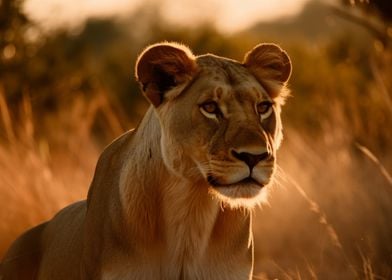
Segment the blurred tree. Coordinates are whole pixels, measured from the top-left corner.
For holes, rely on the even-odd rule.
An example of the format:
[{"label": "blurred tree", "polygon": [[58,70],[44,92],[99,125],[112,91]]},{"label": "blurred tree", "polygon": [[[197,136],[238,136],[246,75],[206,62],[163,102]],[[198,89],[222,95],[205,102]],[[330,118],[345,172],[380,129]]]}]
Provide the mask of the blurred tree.
[{"label": "blurred tree", "polygon": [[2,0],[0,3],[0,46],[2,53],[2,61],[14,61],[18,56],[19,51],[23,52],[25,43],[24,37],[23,35],[27,26],[29,25],[29,20],[21,10],[21,6],[23,1],[17,0]]},{"label": "blurred tree", "polygon": [[376,14],[381,17],[384,21],[391,22],[392,20],[392,2],[389,0],[342,0],[345,5],[354,5],[354,6],[363,10],[368,13],[371,13]]},{"label": "blurred tree", "polygon": [[[11,113],[11,117],[16,123],[21,116],[19,112],[24,99],[27,95],[32,103],[36,128],[38,134],[45,133],[45,120],[50,119],[62,109],[72,106],[76,99],[84,98],[91,101],[97,95],[109,97],[108,104],[115,104],[116,110],[121,117],[122,107],[132,108],[134,98],[130,94],[131,88],[136,88],[136,83],[130,83],[130,56],[135,54],[128,51],[128,38],[119,25],[112,20],[89,20],[79,34],[66,30],[58,30],[45,34],[41,33],[39,27],[32,22],[23,12],[22,5],[24,1],[18,0],[0,0],[0,94],[4,94]],[[0,121],[0,139],[4,130]],[[131,109],[129,116],[134,116]],[[118,96],[121,101],[116,103]]]},{"label": "blurred tree", "polygon": [[0,83],[8,97],[20,94],[22,86],[19,77],[21,75],[20,71],[23,69],[26,62],[25,58],[28,44],[26,40],[25,34],[31,23],[24,13],[23,13],[21,8],[23,1],[19,0],[2,0],[0,3]]},{"label": "blurred tree", "polygon": [[[351,13],[349,13],[347,9],[343,10],[338,9],[334,9],[337,14],[351,21],[364,27],[369,31],[385,46],[390,46],[392,37],[392,2],[389,0],[340,0],[345,7],[350,6],[360,10],[365,13],[362,17]],[[367,18],[368,15],[373,15],[380,20],[377,24],[371,19]]]}]

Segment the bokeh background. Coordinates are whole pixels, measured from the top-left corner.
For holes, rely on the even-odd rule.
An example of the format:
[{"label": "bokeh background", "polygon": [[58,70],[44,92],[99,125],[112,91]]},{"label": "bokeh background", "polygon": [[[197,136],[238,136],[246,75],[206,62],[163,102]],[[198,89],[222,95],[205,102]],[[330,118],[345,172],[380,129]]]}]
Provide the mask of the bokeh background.
[{"label": "bokeh background", "polygon": [[99,153],[110,141],[139,122],[148,105],[141,95],[134,78],[133,66],[138,53],[149,44],[165,40],[182,42],[191,47],[196,54],[211,53],[242,60],[244,53],[260,42],[274,42],[280,44],[291,56],[294,68],[290,86],[292,94],[284,108],[285,140],[278,157],[279,167],[277,182],[269,203],[255,214],[256,269],[254,279],[392,279],[392,2],[388,0],[287,0],[277,1],[257,0],[199,1],[151,0],[147,1],[127,0],[106,1],[92,0],[0,0],[0,259],[13,239],[26,229],[52,217],[59,209],[74,201],[85,198]]}]

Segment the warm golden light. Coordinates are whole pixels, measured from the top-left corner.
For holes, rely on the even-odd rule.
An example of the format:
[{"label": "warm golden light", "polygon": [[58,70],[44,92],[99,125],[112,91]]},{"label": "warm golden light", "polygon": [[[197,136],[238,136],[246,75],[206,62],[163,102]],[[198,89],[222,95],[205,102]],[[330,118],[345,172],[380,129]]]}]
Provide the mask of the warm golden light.
[{"label": "warm golden light", "polygon": [[[145,47],[164,41],[175,41],[190,47],[200,63],[203,54],[209,53],[233,59],[243,66],[249,65],[243,55],[259,43],[274,43],[286,50],[294,68],[285,95],[289,97],[281,108],[284,138],[276,159],[275,174],[263,189],[254,189],[248,180],[226,181],[232,186],[204,186],[202,194],[210,193],[228,215],[243,214],[255,205],[252,217],[255,258],[253,279],[392,279],[392,132],[392,17],[381,1],[352,0],[36,0],[0,0],[0,48],[0,279],[31,279],[31,277],[4,277],[2,259],[14,240],[28,229],[52,218],[62,208],[76,201],[86,199],[95,172],[104,173],[119,167],[120,158],[151,180],[151,186],[160,194],[164,188],[156,186],[164,176],[146,172],[146,162],[156,162],[161,149],[138,149],[145,152],[144,161],[128,160],[136,148],[120,156],[136,140],[129,138],[120,138],[116,149],[104,149],[107,145],[126,131],[137,127],[149,104],[142,91],[148,89],[158,105],[165,101],[185,98],[194,85],[199,85],[195,79],[179,92],[171,87],[189,75],[161,75],[161,69],[170,69],[177,62],[156,68],[155,56],[151,56],[154,79],[138,84],[135,78],[135,62]],[[202,131],[223,131],[216,138],[222,138],[235,111],[225,105],[226,120],[222,114],[217,118],[219,106],[214,99],[202,99],[193,107],[179,108],[178,112],[191,111],[217,126],[202,126],[195,120],[188,127],[179,129],[182,141],[187,134],[199,129],[186,150],[198,155],[221,146],[208,144],[196,149]],[[262,125],[263,130],[275,127],[274,122],[266,122],[266,116],[273,118],[279,103],[260,97],[255,105],[246,105],[254,88],[247,87],[242,93],[237,112],[247,111],[261,122],[244,128],[250,131]],[[166,184],[170,189],[168,207],[175,215],[172,225],[183,225],[183,218],[196,209],[190,221],[213,221],[197,211],[211,202],[210,198],[199,204],[192,203],[192,211],[179,211],[177,200],[181,191],[172,192],[179,183]],[[155,223],[148,213],[165,215],[167,211],[157,210],[163,200],[144,193],[138,197],[157,206],[149,208],[134,207],[147,222],[139,227],[142,239],[150,244],[145,225]],[[220,236],[205,239],[199,249],[212,242],[240,246],[240,242],[222,242],[238,224],[222,217],[213,229]],[[211,79],[206,85],[224,82],[236,83],[226,69],[205,72]],[[194,115],[171,113],[173,128]],[[288,72],[279,71],[283,65],[272,62],[267,67],[279,72],[271,76],[282,80]],[[167,230],[153,230],[159,238],[152,246],[160,246],[166,243]],[[197,235],[207,232],[205,225],[191,231],[192,222],[182,228]],[[104,150],[106,162],[108,168],[96,169],[98,159]],[[173,166],[192,166],[195,156],[185,165],[183,160],[173,160]],[[201,169],[187,167],[187,174],[198,178]],[[206,177],[213,183],[215,178],[208,178],[212,166],[202,161]],[[195,64],[190,63],[191,68],[176,69],[173,73],[195,72]],[[228,155],[245,162],[246,156],[229,150]],[[100,218],[107,214],[93,216],[112,223],[100,227],[110,229],[114,223],[112,218]],[[197,260],[203,255],[185,251],[190,261]],[[228,164],[220,169],[229,178],[234,178]],[[149,132],[140,133],[140,143],[147,143]],[[252,75],[263,75],[265,68],[253,68]],[[113,260],[113,269],[130,266],[128,262],[116,264]],[[16,265],[17,272],[25,272],[26,265]],[[97,231],[90,236],[106,235],[109,231]],[[163,147],[158,138],[150,147]],[[121,176],[134,186],[133,177]],[[237,137],[233,135],[225,138],[223,144]],[[231,256],[214,249],[215,255]],[[284,53],[278,52],[275,57],[278,61]],[[269,83],[260,83],[261,87],[271,87]],[[111,238],[105,240],[119,241],[124,238]],[[117,209],[122,203],[110,203]],[[181,244],[173,237],[171,244]],[[157,132],[158,124],[149,127]],[[177,230],[177,237],[186,236]],[[113,156],[106,156],[108,151],[113,151]],[[243,144],[248,137],[239,138]],[[200,86],[200,95],[206,89]],[[201,70],[196,77],[205,75]],[[32,255],[18,254],[22,258]],[[233,227],[224,228],[222,223]]]},{"label": "warm golden light", "polygon": [[3,50],[3,57],[6,59],[10,59],[14,57],[16,53],[16,49],[14,45],[13,44],[9,44],[5,46]]},{"label": "warm golden light", "polygon": [[[150,1],[151,6],[156,6],[161,13],[164,20],[177,25],[186,26],[190,26],[204,22],[213,22],[220,30],[230,33],[243,29],[258,21],[265,21],[275,19],[280,17],[293,15],[299,12],[303,6],[308,0],[283,0],[279,1],[259,0],[249,0],[245,1],[231,0],[225,1],[217,0],[181,1],[171,0],[155,1]],[[64,1],[60,0],[27,0],[25,6],[25,10],[31,17],[39,22],[46,28],[52,28],[66,25],[71,27],[79,24],[84,20],[89,17],[123,16],[133,12],[145,2],[138,0],[116,0],[112,1],[94,0],[81,1],[75,0]]]}]

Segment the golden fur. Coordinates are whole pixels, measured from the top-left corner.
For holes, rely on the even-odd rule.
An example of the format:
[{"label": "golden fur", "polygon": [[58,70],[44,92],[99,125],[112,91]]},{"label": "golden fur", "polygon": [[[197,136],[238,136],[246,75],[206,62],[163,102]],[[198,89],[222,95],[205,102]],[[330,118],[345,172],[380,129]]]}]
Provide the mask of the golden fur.
[{"label": "golden fur", "polygon": [[291,65],[286,53],[274,44],[261,44],[247,54],[243,63],[212,55],[194,56],[188,48],[173,43],[151,45],[138,57],[136,75],[146,97],[152,105],[137,128],[128,132],[109,145],[99,158],[87,200],[75,203],[62,210],[50,221],[30,230],[16,240],[3,260],[0,271],[0,280],[17,279],[176,279],[251,279],[253,266],[253,252],[250,209],[264,199],[273,178],[276,154],[281,138],[280,108],[285,94],[285,85],[290,75]]}]

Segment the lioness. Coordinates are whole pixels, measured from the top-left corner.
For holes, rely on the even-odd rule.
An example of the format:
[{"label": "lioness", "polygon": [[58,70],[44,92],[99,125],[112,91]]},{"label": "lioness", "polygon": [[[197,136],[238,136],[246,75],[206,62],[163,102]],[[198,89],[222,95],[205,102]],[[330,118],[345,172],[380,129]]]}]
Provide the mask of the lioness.
[{"label": "lioness", "polygon": [[58,213],[53,219],[30,230],[17,239],[3,260],[1,268],[1,280],[16,279],[149,279],[225,279],[251,279],[253,266],[253,252],[250,210],[264,199],[273,178],[277,150],[281,141],[280,109],[287,91],[285,87],[291,72],[290,59],[284,50],[273,44],[260,44],[246,54],[243,63],[209,54],[195,57],[187,47],[174,43],[163,43],[150,46],[139,56],[136,66],[136,77],[145,96],[152,105],[137,128],[124,134],[106,148],[99,159],[87,199],[69,206]]}]

